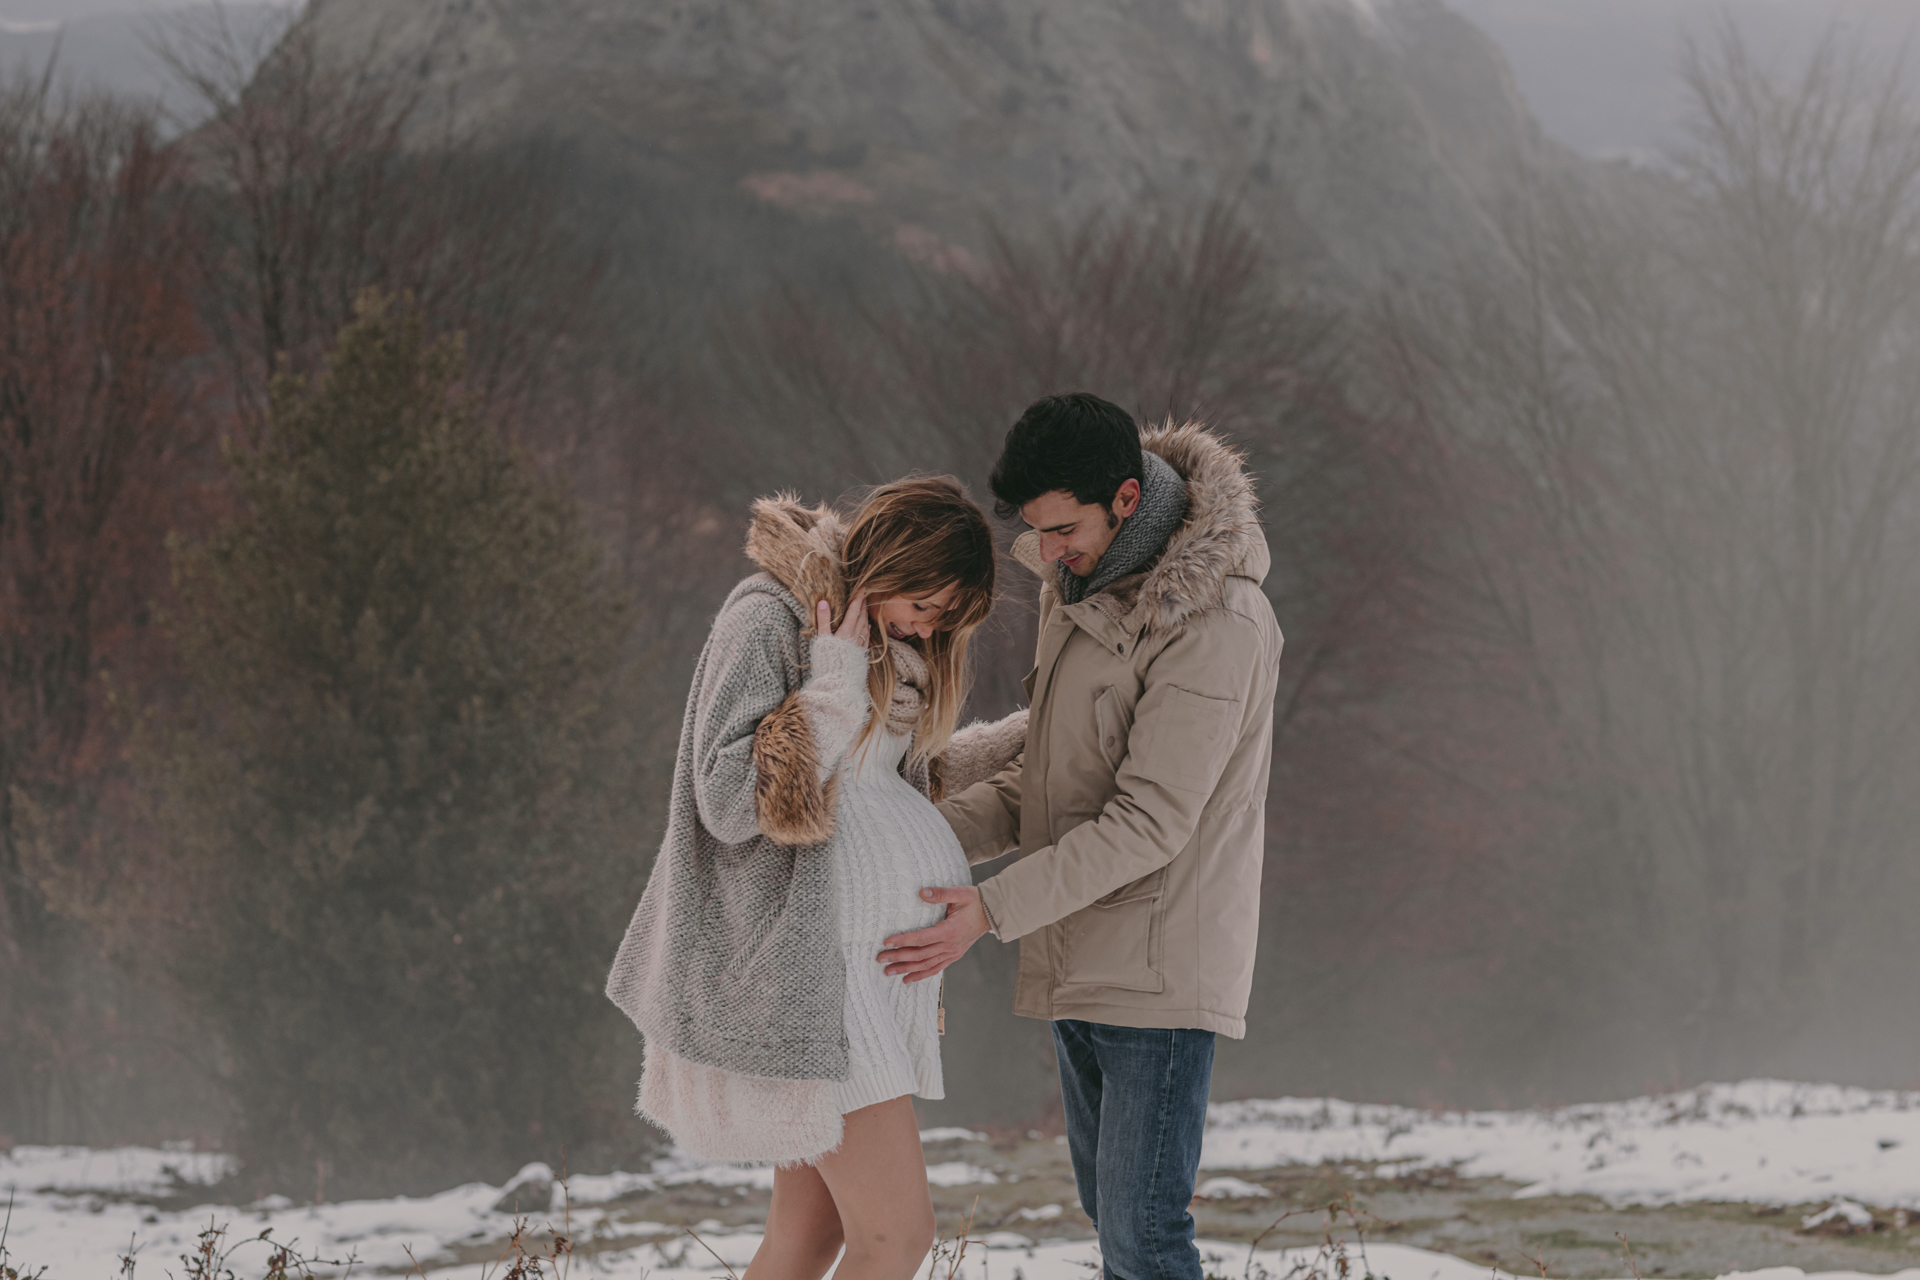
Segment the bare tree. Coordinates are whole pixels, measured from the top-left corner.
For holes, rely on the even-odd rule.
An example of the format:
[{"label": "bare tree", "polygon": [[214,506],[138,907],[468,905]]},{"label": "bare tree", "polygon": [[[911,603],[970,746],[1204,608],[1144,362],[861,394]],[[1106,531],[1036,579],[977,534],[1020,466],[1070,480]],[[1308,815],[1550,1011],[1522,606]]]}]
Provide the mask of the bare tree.
[{"label": "bare tree", "polygon": [[[708,490],[738,504],[747,491],[782,485],[828,493],[918,470],[948,470],[982,486],[1008,427],[1032,400],[1065,390],[1091,389],[1127,407],[1144,423],[1199,418],[1250,449],[1264,480],[1274,538],[1296,546],[1326,532],[1325,517],[1340,491],[1333,473],[1364,468],[1356,422],[1341,400],[1339,335],[1333,315],[1282,279],[1272,248],[1247,227],[1230,201],[1091,220],[1026,240],[990,223],[983,254],[952,250],[914,271],[889,298],[825,303],[783,288],[725,318],[719,328],[714,369],[700,394],[730,444]],[[1025,586],[1013,585],[1000,625],[1011,627],[984,647],[983,696],[1009,699],[1026,661]]]},{"label": "bare tree", "polygon": [[110,666],[126,677],[150,676],[165,665],[148,611],[166,585],[165,538],[170,529],[192,525],[211,451],[190,363],[206,346],[193,308],[193,229],[183,214],[175,159],[158,143],[151,119],[104,101],[58,104],[41,84],[0,91],[0,1024],[0,1127],[26,1140],[71,1139],[87,1126],[86,1068],[101,1036],[78,989],[103,971],[67,916],[111,871],[113,842],[99,839],[104,791],[119,765],[101,677]]},{"label": "bare tree", "polygon": [[1920,595],[1906,568],[1920,548],[1915,486],[1920,424],[1920,127],[1895,71],[1873,72],[1861,53],[1829,38],[1791,83],[1768,76],[1729,25],[1687,55],[1696,129],[1673,178],[1646,177],[1633,197],[1543,189],[1526,194],[1508,232],[1512,270],[1403,307],[1389,327],[1397,384],[1445,440],[1454,537],[1442,547],[1458,631],[1489,628],[1526,669],[1524,696],[1560,729],[1569,795],[1605,856],[1617,858],[1616,899],[1640,920],[1647,987],[1673,993],[1673,1011],[1736,1052],[1779,1044],[1848,973],[1845,940],[1901,880],[1896,851],[1913,815],[1905,779],[1920,761],[1920,670],[1910,641]]},{"label": "bare tree", "polygon": [[380,64],[377,32],[361,51],[324,48],[303,17],[262,48],[220,23],[165,28],[157,50],[199,100],[208,119],[183,140],[205,199],[209,324],[228,362],[239,407],[252,419],[264,409],[267,381],[282,359],[311,372],[367,287],[408,294],[444,330],[464,333],[470,358],[468,375],[497,411],[517,424],[568,339],[589,316],[599,261],[591,245],[581,249],[564,223],[564,148],[460,135],[428,124],[419,87]]}]

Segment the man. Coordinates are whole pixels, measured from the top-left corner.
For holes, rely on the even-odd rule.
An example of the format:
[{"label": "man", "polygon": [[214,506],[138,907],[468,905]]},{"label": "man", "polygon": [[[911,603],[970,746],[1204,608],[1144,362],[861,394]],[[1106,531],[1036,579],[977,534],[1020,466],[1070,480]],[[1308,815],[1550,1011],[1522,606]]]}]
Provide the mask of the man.
[{"label": "man", "polygon": [[1001,513],[1028,523],[1012,555],[1041,578],[1037,662],[1024,682],[1031,707],[1025,751],[1007,770],[944,801],[941,808],[975,864],[1018,850],[1019,860],[978,886],[923,891],[949,908],[942,924],[887,939],[879,960],[911,982],[938,974],[986,932],[1021,943],[1015,1012],[1052,1021],[1073,1165],[1083,1207],[1096,1224],[1107,1276],[1133,1280],[1203,1276],[1188,1211],[1200,1154],[1216,1033],[1242,1038],[1255,951],[1274,697],[1283,636],[1260,586],[1270,562],[1241,455],[1195,424],[1142,434],[1125,410],[1089,394],[1042,399],[1011,428],[990,480]]}]

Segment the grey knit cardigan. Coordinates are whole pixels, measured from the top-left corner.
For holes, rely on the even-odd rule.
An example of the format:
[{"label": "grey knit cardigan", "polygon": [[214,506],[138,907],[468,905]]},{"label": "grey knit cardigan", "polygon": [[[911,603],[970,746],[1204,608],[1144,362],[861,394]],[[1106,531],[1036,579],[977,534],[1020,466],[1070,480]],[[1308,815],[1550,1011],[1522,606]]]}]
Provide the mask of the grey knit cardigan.
[{"label": "grey knit cardigan", "polygon": [[[737,585],[719,612],[694,674],[678,748],[667,829],[653,871],[612,967],[606,990],[652,1045],[695,1063],[745,1075],[781,1080],[843,1080],[849,1074],[844,1021],[845,979],[832,872],[833,783],[810,744],[798,697],[807,677],[814,601],[828,599],[837,618],[846,599],[839,554],[844,531],[832,513],[776,497],[756,502],[747,551],[765,569]],[[931,798],[993,775],[1024,746],[1024,710],[993,724],[976,724],[959,733],[936,762],[905,766],[906,779]]]}]

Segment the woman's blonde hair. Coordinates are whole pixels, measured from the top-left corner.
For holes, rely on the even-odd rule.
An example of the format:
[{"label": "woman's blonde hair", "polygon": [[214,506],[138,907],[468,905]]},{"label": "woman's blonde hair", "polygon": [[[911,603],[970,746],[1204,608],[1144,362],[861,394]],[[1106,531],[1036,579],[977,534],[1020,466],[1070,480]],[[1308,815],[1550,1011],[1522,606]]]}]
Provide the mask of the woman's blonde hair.
[{"label": "woman's blonde hair", "polygon": [[[931,595],[952,584],[954,596],[935,622],[936,629],[919,646],[929,669],[929,687],[915,737],[914,755],[923,760],[937,755],[950,740],[969,685],[968,645],[972,633],[989,614],[994,600],[996,556],[987,519],[957,480],[948,476],[910,478],[873,489],[848,528],[843,551],[847,601],[865,594],[869,608],[888,599]],[[883,627],[875,627],[871,640],[876,654],[868,669],[873,713],[862,736],[863,742],[885,723],[897,678],[891,661],[886,660],[887,638]]]}]

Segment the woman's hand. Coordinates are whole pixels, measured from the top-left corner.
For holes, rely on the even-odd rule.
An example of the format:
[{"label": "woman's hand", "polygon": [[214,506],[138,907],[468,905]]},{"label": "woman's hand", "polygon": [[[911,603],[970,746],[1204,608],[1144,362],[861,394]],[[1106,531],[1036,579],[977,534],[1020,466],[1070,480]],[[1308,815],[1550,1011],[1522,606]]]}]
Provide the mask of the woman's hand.
[{"label": "woman's hand", "polygon": [[[840,626],[831,630],[831,635],[855,644],[864,650],[868,646],[870,625],[864,595],[854,597],[850,603]],[[816,605],[816,634],[828,634],[830,626],[830,604],[822,598]]]}]

